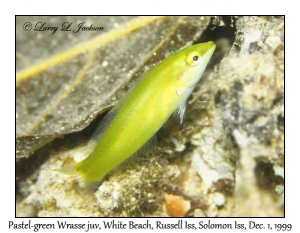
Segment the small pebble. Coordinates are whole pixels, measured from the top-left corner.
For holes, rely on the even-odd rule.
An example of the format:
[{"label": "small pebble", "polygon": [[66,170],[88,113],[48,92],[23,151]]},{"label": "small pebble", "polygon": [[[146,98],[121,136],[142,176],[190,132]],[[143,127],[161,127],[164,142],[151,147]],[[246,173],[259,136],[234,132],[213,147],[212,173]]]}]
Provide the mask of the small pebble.
[{"label": "small pebble", "polygon": [[169,216],[174,217],[182,217],[186,215],[186,214],[189,210],[191,206],[190,201],[187,201],[185,200],[181,197],[175,195],[169,194],[165,194],[166,205],[166,209]]},{"label": "small pebble", "polygon": [[220,207],[224,206],[224,205],[226,201],[225,197],[222,193],[218,192],[216,192],[215,191],[213,200],[216,205],[216,206]]}]

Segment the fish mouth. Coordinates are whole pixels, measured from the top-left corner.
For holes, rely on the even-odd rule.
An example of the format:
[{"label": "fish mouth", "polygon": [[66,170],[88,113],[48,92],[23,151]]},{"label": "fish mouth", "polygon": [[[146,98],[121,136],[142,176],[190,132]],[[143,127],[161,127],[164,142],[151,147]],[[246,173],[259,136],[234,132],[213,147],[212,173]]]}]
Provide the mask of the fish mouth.
[{"label": "fish mouth", "polygon": [[212,41],[208,41],[210,42],[207,42],[209,49],[208,47],[208,52],[210,56],[212,55],[216,48],[216,46],[214,42]]},{"label": "fish mouth", "polygon": [[213,41],[209,41],[208,43],[207,41],[207,45],[211,48],[208,49],[210,49],[214,48],[214,50],[216,46],[214,42]]}]

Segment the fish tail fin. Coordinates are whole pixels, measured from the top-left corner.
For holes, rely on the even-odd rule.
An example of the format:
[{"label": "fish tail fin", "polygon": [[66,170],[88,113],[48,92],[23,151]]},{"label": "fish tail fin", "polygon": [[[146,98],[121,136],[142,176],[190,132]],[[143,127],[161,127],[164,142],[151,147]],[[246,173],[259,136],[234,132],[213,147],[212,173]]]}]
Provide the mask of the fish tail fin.
[{"label": "fish tail fin", "polygon": [[57,172],[65,173],[66,174],[71,175],[75,174],[74,175],[77,173],[75,169],[75,164],[71,165],[68,165],[60,168],[52,169],[52,171]]},{"label": "fish tail fin", "polygon": [[73,165],[68,165],[60,168],[54,169],[51,170],[55,172],[60,172],[70,176],[72,179],[76,181],[81,188],[87,189],[91,191],[93,191],[98,188],[98,187],[101,182],[101,180],[100,180],[96,182],[91,182],[86,179],[82,173],[78,171],[76,164],[71,164]]}]

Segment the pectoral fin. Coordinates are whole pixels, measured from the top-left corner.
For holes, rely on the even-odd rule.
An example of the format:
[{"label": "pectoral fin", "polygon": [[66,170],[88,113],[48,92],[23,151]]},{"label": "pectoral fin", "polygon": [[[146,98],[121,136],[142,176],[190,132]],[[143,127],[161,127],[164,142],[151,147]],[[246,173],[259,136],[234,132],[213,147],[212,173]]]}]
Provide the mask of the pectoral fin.
[{"label": "pectoral fin", "polygon": [[180,124],[182,124],[184,116],[185,116],[186,110],[186,106],[187,104],[185,100],[175,111],[173,114],[179,123]]}]

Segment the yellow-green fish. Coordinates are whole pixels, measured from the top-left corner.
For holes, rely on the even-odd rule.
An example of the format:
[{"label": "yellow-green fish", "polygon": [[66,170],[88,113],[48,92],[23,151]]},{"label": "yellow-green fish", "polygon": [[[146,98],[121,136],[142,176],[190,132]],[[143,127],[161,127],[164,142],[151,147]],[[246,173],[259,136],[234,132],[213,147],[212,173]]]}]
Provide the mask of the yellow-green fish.
[{"label": "yellow-green fish", "polygon": [[108,172],[129,158],[144,146],[153,143],[153,137],[173,112],[177,111],[181,123],[185,112],[186,101],[201,77],[215,49],[215,44],[212,42],[207,42],[190,46],[176,52],[164,60],[142,76],[119,103],[106,115],[97,128],[92,139],[94,142],[92,151],[88,157],[73,166],[74,171],[82,177],[84,181],[91,183],[100,181]]}]

